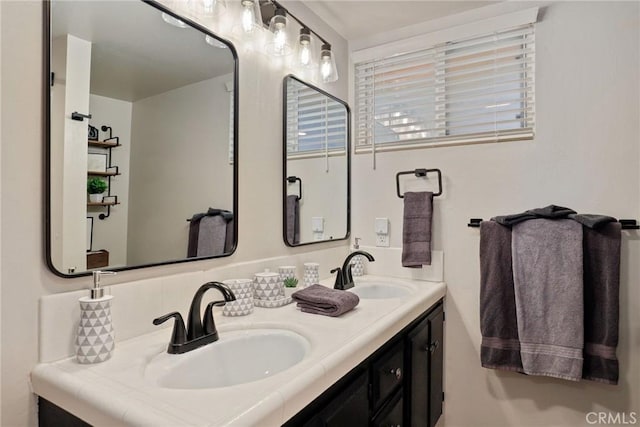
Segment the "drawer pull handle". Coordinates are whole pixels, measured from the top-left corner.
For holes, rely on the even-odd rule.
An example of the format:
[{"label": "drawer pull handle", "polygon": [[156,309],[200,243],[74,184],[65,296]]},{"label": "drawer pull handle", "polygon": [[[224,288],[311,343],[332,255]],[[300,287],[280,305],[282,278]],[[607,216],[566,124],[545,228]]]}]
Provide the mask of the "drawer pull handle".
[{"label": "drawer pull handle", "polygon": [[425,349],[431,353],[433,353],[439,346],[439,342],[437,339],[436,341],[430,344],[430,346]]},{"label": "drawer pull handle", "polygon": [[400,380],[402,376],[402,372],[401,368],[392,369],[394,368],[392,368],[389,372],[390,374],[395,375],[396,379]]}]

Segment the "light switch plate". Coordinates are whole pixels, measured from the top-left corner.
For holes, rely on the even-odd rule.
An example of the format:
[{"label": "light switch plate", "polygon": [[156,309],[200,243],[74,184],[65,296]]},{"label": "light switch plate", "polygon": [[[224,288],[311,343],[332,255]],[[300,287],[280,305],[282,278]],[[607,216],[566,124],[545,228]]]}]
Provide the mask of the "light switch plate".
[{"label": "light switch plate", "polygon": [[388,235],[389,233],[389,222],[388,218],[375,218],[374,229],[375,233],[378,234],[383,234]]},{"label": "light switch plate", "polygon": [[324,231],[324,218],[322,217],[312,217],[312,232],[315,233],[323,233]]}]

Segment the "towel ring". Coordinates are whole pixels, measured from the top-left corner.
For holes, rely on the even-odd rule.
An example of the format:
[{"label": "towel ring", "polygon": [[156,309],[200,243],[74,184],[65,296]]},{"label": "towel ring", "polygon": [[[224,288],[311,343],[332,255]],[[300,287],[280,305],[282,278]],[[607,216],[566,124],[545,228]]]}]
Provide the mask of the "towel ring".
[{"label": "towel ring", "polygon": [[299,194],[297,198],[297,200],[302,200],[302,182],[301,178],[294,176],[290,176],[286,178],[286,180],[289,184],[293,184],[297,181],[299,185]]},{"label": "towel ring", "polygon": [[440,196],[442,193],[442,184],[441,171],[438,169],[429,169],[419,168],[421,169],[416,169],[412,171],[404,171],[396,173],[396,182],[397,196],[400,198],[404,198],[403,194],[400,193],[400,182],[399,177],[402,175],[414,175],[417,177],[426,177],[429,172],[436,172],[438,179],[438,185],[439,191],[433,194],[434,197]]}]

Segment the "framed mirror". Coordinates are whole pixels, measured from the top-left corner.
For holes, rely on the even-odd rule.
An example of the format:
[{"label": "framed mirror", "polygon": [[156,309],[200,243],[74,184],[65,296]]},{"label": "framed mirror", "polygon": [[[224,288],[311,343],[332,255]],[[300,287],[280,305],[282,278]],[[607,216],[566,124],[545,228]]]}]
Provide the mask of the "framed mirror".
[{"label": "framed mirror", "polygon": [[74,1],[50,0],[44,5],[45,45],[45,133],[47,190],[45,227],[47,263],[54,273],[65,278],[88,274],[95,269],[121,270],[227,256],[235,251],[238,226],[237,165],[238,70],[237,55],[233,45],[186,18],[179,16],[157,3],[146,1]]},{"label": "framed mirror", "polygon": [[283,113],[284,117],[283,208],[283,236],[286,246],[296,246],[349,238],[350,228],[350,110],[346,103],[318,88],[300,80],[289,74],[284,80],[283,89],[284,106]]}]

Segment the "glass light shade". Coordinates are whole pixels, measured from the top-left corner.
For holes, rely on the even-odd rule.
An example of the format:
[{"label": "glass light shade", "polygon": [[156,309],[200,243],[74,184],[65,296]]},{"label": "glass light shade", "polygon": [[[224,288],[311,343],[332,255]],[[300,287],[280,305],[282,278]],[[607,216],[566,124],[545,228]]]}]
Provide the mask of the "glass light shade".
[{"label": "glass light shade", "polygon": [[313,68],[314,64],[313,57],[313,48],[312,44],[311,33],[308,28],[302,28],[296,45],[295,58],[297,66],[306,69]]},{"label": "glass light shade", "polygon": [[211,36],[207,35],[205,35],[205,39],[206,43],[214,47],[222,49],[226,49],[229,47],[228,46],[219,40]]},{"label": "glass light shade", "polygon": [[338,81],[338,76],[337,69],[334,56],[331,50],[331,46],[328,44],[323,44],[321,49],[320,70],[320,74],[322,81],[326,83]]},{"label": "glass light shade", "polygon": [[266,46],[267,52],[275,56],[283,56],[291,54],[292,50],[289,41],[287,32],[288,20],[286,16],[286,12],[282,9],[276,9],[275,14],[270,20],[269,31],[271,32],[270,39]]},{"label": "glass light shade", "polygon": [[242,9],[241,14],[241,26],[243,33],[250,34],[256,31],[262,26],[262,20],[260,8],[258,0],[241,0]]},{"label": "glass light shade", "polygon": [[197,16],[208,18],[218,16],[226,12],[226,0],[187,0],[188,4],[188,8],[190,12]]}]

